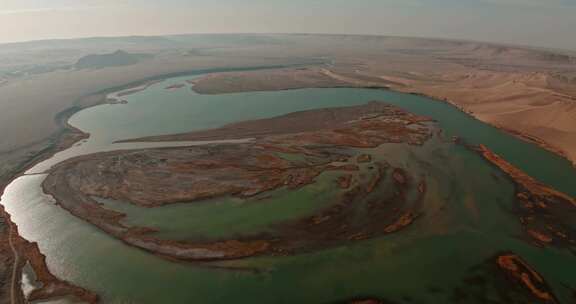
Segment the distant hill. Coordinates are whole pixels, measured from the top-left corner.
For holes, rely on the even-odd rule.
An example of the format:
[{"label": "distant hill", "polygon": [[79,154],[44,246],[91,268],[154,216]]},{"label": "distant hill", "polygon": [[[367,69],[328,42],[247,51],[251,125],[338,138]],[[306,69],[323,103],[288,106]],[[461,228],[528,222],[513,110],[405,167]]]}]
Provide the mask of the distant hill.
[{"label": "distant hill", "polygon": [[75,65],[76,69],[94,69],[117,66],[133,65],[143,60],[148,59],[154,56],[150,54],[138,54],[130,53],[120,50],[117,51],[112,53],[106,54],[93,54],[85,56],[79,59]]}]

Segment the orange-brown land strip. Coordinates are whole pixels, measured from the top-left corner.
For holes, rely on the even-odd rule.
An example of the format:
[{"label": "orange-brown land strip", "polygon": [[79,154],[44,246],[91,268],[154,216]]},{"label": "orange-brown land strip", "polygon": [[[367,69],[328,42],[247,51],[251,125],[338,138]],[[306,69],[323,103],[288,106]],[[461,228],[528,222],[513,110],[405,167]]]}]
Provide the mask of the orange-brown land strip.
[{"label": "orange-brown land strip", "polygon": [[314,67],[307,69],[287,69],[251,72],[234,72],[208,76],[195,80],[193,89],[198,92],[211,94],[215,93],[322,87],[355,87],[386,88],[402,92],[424,95],[449,103],[480,120],[493,125],[559,154],[576,164],[576,60],[574,56],[556,54],[551,51],[483,43],[428,40],[422,43],[390,39],[381,44],[382,49],[377,55],[359,50],[355,53],[340,53],[334,50],[334,63],[325,67]]},{"label": "orange-brown land strip", "polygon": [[[53,195],[63,208],[129,244],[163,256],[191,260],[233,259],[260,254],[281,254],[321,247],[349,239],[363,239],[399,230],[409,225],[416,216],[408,210],[399,213],[406,200],[405,191],[418,191],[419,184],[413,182],[403,170],[394,170],[402,179],[394,184],[400,189],[387,199],[380,198],[370,204],[374,219],[360,226],[350,227],[348,216],[356,210],[359,203],[367,199],[383,177],[385,167],[376,163],[378,177],[365,185],[358,185],[343,192],[339,202],[316,215],[290,223],[279,224],[275,229],[277,235],[242,237],[236,239],[187,243],[155,239],[145,227],[127,227],[122,224],[123,214],[103,208],[92,197],[110,198],[146,207],[155,207],[172,203],[189,202],[230,195],[248,198],[283,187],[297,189],[314,182],[321,173],[328,170],[342,170],[352,172],[359,170],[350,149],[376,147],[384,143],[407,143],[419,146],[432,135],[429,119],[417,116],[383,103],[372,102],[361,106],[304,111],[269,119],[234,124],[213,130],[163,137],[162,140],[172,137],[195,139],[202,138],[242,138],[249,135],[257,138],[256,142],[239,144],[213,145],[189,148],[171,148],[100,153],[67,160],[53,169],[43,185],[46,193]],[[304,155],[305,162],[295,162],[279,157],[275,151]],[[363,162],[372,161],[367,156],[360,156]],[[291,126],[288,134],[283,125]]]},{"label": "orange-brown land strip", "polygon": [[[7,219],[7,222],[3,223],[2,231],[0,234],[0,239],[3,239],[0,248],[3,263],[6,269],[13,269],[9,273],[13,275],[8,278],[3,278],[4,285],[8,290],[5,294],[11,294],[11,303],[26,303],[30,301],[37,301],[48,300],[63,297],[70,297],[86,303],[98,303],[99,297],[93,292],[60,279],[53,275],[49,270],[45,260],[45,256],[41,253],[36,243],[32,243],[21,237],[18,233],[18,229],[15,224],[10,221],[10,215],[5,212],[4,208],[0,208],[3,218]],[[40,287],[34,289],[26,299],[20,287],[21,281],[22,269],[28,262],[36,275],[36,280],[40,283]],[[8,254],[9,248],[13,246],[14,254]]]},{"label": "orange-brown land strip", "polygon": [[533,240],[536,245],[541,246],[553,245],[571,248],[576,248],[576,230],[572,227],[571,222],[576,219],[576,199],[566,194],[549,187],[534,179],[499,156],[481,144],[477,149],[482,156],[509,176],[516,186],[516,199],[518,203],[514,209],[520,218],[520,222],[528,236]]},{"label": "orange-brown land strip", "polygon": [[505,272],[510,279],[512,281],[522,286],[536,299],[540,302],[547,303],[558,303],[558,301],[552,292],[550,288],[542,276],[538,273],[527,263],[519,256],[511,253],[508,253],[497,256],[496,261],[501,270]]}]

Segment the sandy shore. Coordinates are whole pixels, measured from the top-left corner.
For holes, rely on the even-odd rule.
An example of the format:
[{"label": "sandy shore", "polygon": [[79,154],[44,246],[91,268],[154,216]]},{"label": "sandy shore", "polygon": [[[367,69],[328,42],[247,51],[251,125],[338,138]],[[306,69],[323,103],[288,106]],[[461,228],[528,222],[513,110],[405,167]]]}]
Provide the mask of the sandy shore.
[{"label": "sandy shore", "polygon": [[[469,44],[449,45],[439,43],[429,45],[425,51],[410,53],[408,49],[390,50],[383,46],[381,55],[367,54],[361,50],[345,54],[334,50],[334,64],[321,68],[297,69],[282,69],[270,71],[227,73],[206,76],[195,80],[193,89],[199,93],[208,94],[322,87],[356,87],[387,88],[402,92],[420,94],[447,102],[480,120],[505,130],[523,139],[531,141],[576,163],[576,65],[571,61],[560,61],[544,52],[520,48]],[[418,50],[422,46],[413,46]]]}]

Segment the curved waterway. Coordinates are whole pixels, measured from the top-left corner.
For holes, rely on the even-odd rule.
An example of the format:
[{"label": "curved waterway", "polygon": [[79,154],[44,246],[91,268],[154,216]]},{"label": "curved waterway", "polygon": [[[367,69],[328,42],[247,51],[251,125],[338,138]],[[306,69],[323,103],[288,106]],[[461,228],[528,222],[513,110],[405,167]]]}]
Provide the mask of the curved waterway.
[{"label": "curved waterway", "polygon": [[[576,288],[576,258],[569,252],[551,248],[538,248],[520,240],[521,228],[517,217],[509,212],[513,203],[514,187],[504,174],[471,151],[435,138],[421,147],[409,149],[402,145],[384,145],[375,151],[393,165],[407,168],[432,176],[422,217],[405,230],[379,238],[300,255],[280,257],[258,257],[209,265],[172,262],[128,246],[59,208],[41,189],[46,169],[68,158],[101,151],[163,146],[185,146],[207,143],[145,143],[113,144],[118,140],[212,128],[233,122],[275,116],[301,110],[363,104],[372,100],[384,101],[418,114],[434,118],[447,136],[459,136],[472,144],[484,144],[507,160],[539,180],[572,196],[576,196],[576,172],[569,162],[537,146],[520,140],[472,118],[447,104],[424,97],[382,90],[334,88],[210,95],[197,95],[189,87],[167,90],[167,86],[186,83],[192,76],[167,79],[133,94],[120,97],[127,104],[106,104],[82,110],[71,117],[68,123],[90,134],[89,138],[37,165],[7,187],[1,201],[25,238],[38,243],[52,272],[62,278],[98,293],[105,303],[324,303],[362,296],[377,296],[398,302],[445,303],[453,299],[455,288],[468,293],[497,293],[497,287],[484,286],[480,291],[462,282],[492,256],[503,251],[512,251],[520,255],[546,278],[561,301],[569,304],[572,296],[568,287]],[[243,203],[231,198],[201,204],[168,206],[146,211],[116,202],[106,202],[107,206],[126,212],[130,222],[154,223],[166,229],[166,238],[183,239],[182,229],[193,230],[198,234],[224,235],[240,230],[258,229],[276,220],[299,216],[325,206],[330,188],[321,181],[301,194],[294,194],[266,204]],[[257,224],[249,222],[258,218]]]}]

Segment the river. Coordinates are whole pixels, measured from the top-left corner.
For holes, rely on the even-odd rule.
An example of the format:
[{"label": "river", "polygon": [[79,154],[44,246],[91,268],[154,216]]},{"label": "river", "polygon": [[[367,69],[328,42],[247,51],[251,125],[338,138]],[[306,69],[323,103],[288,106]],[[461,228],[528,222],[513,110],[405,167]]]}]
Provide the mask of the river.
[{"label": "river", "polygon": [[[471,117],[448,104],[425,97],[375,89],[332,88],[208,95],[195,94],[189,87],[169,90],[165,87],[200,76],[181,76],[158,82],[141,91],[123,97],[127,104],[105,104],[82,110],[71,117],[68,123],[90,134],[89,138],[35,166],[8,186],[1,200],[23,237],[38,244],[52,272],[59,277],[98,293],[105,303],[325,303],[363,295],[378,296],[401,302],[410,298],[416,302],[447,302],[454,294],[449,288],[462,288],[474,294],[473,287],[461,285],[474,268],[499,251],[508,250],[518,253],[544,275],[562,302],[570,303],[570,292],[563,285],[576,286],[576,257],[568,251],[535,247],[518,239],[521,229],[517,218],[505,210],[513,203],[513,184],[500,172],[474,153],[464,148],[434,140],[420,148],[381,147],[378,153],[399,166],[411,166],[432,176],[431,190],[426,200],[425,216],[406,231],[349,245],[288,257],[260,257],[208,265],[171,262],[125,245],[55,205],[53,199],[42,192],[41,184],[45,177],[44,171],[54,164],[74,156],[102,151],[169,145],[182,146],[206,143],[146,143],[114,144],[118,140],[212,128],[233,122],[274,116],[301,110],[362,104],[374,100],[385,101],[415,113],[434,118],[447,137],[458,136],[473,144],[483,144],[535,178],[572,196],[576,196],[576,171],[568,161],[531,143],[527,143]],[[305,213],[322,205],[285,207],[291,201],[327,201],[318,197],[329,190],[321,182],[296,196],[282,196],[282,203],[276,202],[268,209],[258,206],[243,205],[233,199],[224,199],[211,205],[164,207],[146,216],[130,207],[123,209],[132,221],[159,221],[163,218],[175,220],[170,237],[181,237],[182,229],[218,236],[238,225],[238,229],[256,229],[245,222],[263,215],[267,218],[280,211],[290,214]],[[412,164],[416,158],[429,164],[426,168]]]}]

